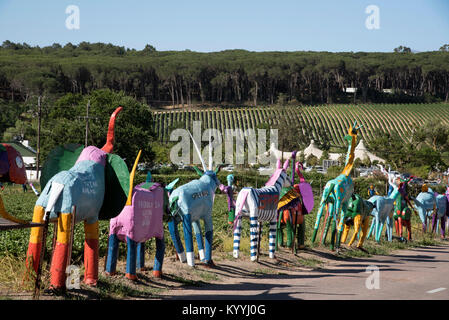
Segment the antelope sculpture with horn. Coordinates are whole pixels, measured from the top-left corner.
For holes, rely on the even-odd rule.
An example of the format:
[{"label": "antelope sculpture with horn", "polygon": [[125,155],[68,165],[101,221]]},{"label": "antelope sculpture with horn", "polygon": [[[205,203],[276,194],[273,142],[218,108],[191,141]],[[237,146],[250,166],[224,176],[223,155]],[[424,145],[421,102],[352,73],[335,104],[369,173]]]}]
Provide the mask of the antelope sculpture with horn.
[{"label": "antelope sculpture with horn", "polygon": [[[212,255],[213,228],[212,217],[212,210],[214,202],[215,189],[220,186],[220,190],[224,187],[220,182],[217,177],[220,166],[213,170],[212,165],[212,151],[209,147],[209,168],[207,169],[198,146],[189,131],[196,151],[202,163],[203,171],[196,167],[194,167],[200,178],[191,181],[175,189],[169,197],[170,209],[172,217],[168,224],[171,237],[178,255],[180,261],[193,267],[195,265],[194,256],[193,243],[192,224],[197,241],[200,260],[208,266],[213,266]],[[179,236],[178,224],[182,222],[184,234],[185,246],[185,251]],[[205,247],[203,244],[203,237],[200,224],[201,219],[204,223],[205,233]]]}]

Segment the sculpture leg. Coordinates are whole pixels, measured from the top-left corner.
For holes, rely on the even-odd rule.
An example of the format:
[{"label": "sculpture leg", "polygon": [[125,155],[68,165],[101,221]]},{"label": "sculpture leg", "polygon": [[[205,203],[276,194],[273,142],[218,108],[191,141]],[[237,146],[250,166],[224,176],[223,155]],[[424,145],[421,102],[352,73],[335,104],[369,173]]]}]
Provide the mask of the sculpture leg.
[{"label": "sculpture leg", "polygon": [[404,221],[407,231],[407,237],[408,241],[412,240],[412,234],[411,223],[411,219],[409,219]]},{"label": "sculpture leg", "polygon": [[232,225],[234,223],[235,217],[235,210],[234,208],[232,209],[228,212],[228,224]]},{"label": "sculpture leg", "polygon": [[212,217],[213,216],[209,215],[204,219],[205,231],[205,254],[204,261],[206,264],[213,265],[212,256],[213,233],[213,226]]},{"label": "sculpture leg", "polygon": [[89,225],[86,221],[84,224],[85,235],[84,254],[84,262],[85,268],[84,281],[86,284],[96,286],[98,279],[98,270],[99,248],[99,225],[97,221]]},{"label": "sculpture leg", "polygon": [[386,232],[388,241],[390,242],[392,241],[393,225],[393,218],[389,216],[387,217]]},{"label": "sculpture leg", "polygon": [[276,216],[275,219],[271,221],[270,220],[269,231],[269,258],[274,259],[275,257],[275,251],[276,233]]},{"label": "sculpture leg", "polygon": [[357,248],[361,248],[362,247],[365,240],[367,236],[367,234],[369,223],[369,216],[366,216],[362,223],[361,230],[361,235],[358,242],[357,247]]},{"label": "sculpture leg", "polygon": [[443,216],[442,216],[440,220],[441,220],[440,225],[441,223],[440,231],[441,229],[441,237],[443,240],[446,233],[446,215],[445,215]]},{"label": "sculpture leg", "polygon": [[432,219],[432,233],[435,233],[436,229],[437,221],[437,214],[433,214]]},{"label": "sculpture leg", "polygon": [[293,227],[292,223],[290,219],[287,219],[286,224],[287,241],[286,245],[287,247],[291,247],[293,242]]},{"label": "sculpture leg", "polygon": [[347,238],[348,235],[350,230],[350,225],[346,223],[345,222],[343,232],[341,238],[341,242],[344,243],[346,242]]},{"label": "sculpture leg", "polygon": [[369,239],[371,235],[372,234],[374,229],[375,223],[376,218],[374,217],[372,220],[372,222],[368,233],[366,238]]},{"label": "sculpture leg", "polygon": [[203,261],[204,263],[205,257],[203,240],[203,236],[201,228],[200,222],[199,220],[197,221],[192,222],[193,229],[197,243],[200,261]]},{"label": "sculpture leg", "polygon": [[332,223],[331,240],[331,250],[335,250],[334,249],[336,242],[337,229],[337,225],[335,219],[332,219]]},{"label": "sculpture leg", "polygon": [[331,223],[333,219],[331,212],[332,205],[330,203],[329,206],[329,210],[326,215],[326,221],[324,227],[322,238],[321,244],[325,244],[326,239],[329,228]]},{"label": "sculpture leg", "polygon": [[320,221],[324,210],[326,206],[326,204],[322,201],[318,212],[317,214],[316,221],[314,227],[314,231],[312,237],[312,243],[315,242],[317,234],[319,227]]},{"label": "sculpture leg", "polygon": [[[26,257],[26,264],[27,268],[30,268],[30,263],[32,263],[32,266],[35,272],[37,272],[41,253],[42,247],[43,227],[32,227],[30,235],[29,244]],[[45,214],[43,206],[35,206],[33,216],[32,222],[37,223],[43,223]]]},{"label": "sculpture leg", "polygon": [[185,243],[186,251],[187,264],[192,267],[195,265],[194,260],[193,241],[191,216],[190,214],[186,214],[183,219],[183,223],[184,239]]},{"label": "sculpture leg", "polygon": [[[348,244],[350,246],[353,244],[356,238],[362,224],[362,218],[361,213],[354,218],[354,229],[353,234]],[[360,239],[359,242],[360,244]]]},{"label": "sculpture leg", "polygon": [[50,287],[56,289],[65,289],[66,272],[68,255],[68,248],[70,237],[70,230],[72,215],[69,213],[61,213],[58,218],[58,226],[57,239],[55,247],[51,264],[50,273]]},{"label": "sculpture leg", "polygon": [[250,216],[250,253],[251,261],[255,261],[257,258],[257,253],[258,245],[257,247],[258,241],[258,225],[257,216]]},{"label": "sculpture leg", "polygon": [[165,251],[165,242],[163,236],[162,239],[156,238],[156,252],[154,261],[153,272],[153,276],[159,278],[162,276],[162,268]]},{"label": "sculpture leg", "polygon": [[243,217],[239,216],[236,222],[236,223],[234,231],[233,250],[233,254],[234,258],[238,258],[239,256],[240,241],[241,231],[242,218]]},{"label": "sculpture leg", "polygon": [[276,247],[275,250],[278,250],[278,247],[279,245],[283,247],[284,246],[283,239],[283,226],[281,223],[283,213],[279,211],[279,215],[277,223],[276,243]]},{"label": "sculpture leg", "polygon": [[118,253],[119,245],[119,241],[116,235],[112,233],[109,237],[108,244],[108,250],[106,266],[106,274],[109,275],[114,275],[116,272],[116,268]]},{"label": "sculpture leg", "polygon": [[399,216],[397,220],[394,222],[397,222],[397,233],[402,239],[403,235],[403,220],[401,216]]},{"label": "sculpture leg", "polygon": [[137,243],[133,240],[128,237],[126,237],[127,243],[127,257],[126,272],[125,276],[129,279],[135,281],[137,280],[136,271],[136,266],[137,256],[136,258],[137,250]]},{"label": "sculpture leg", "polygon": [[140,242],[138,243],[137,244],[137,253],[136,260],[137,260],[136,264],[136,268],[141,271],[144,271],[145,269],[145,242]]},{"label": "sculpture leg", "polygon": [[301,215],[299,221],[301,221],[298,226],[298,248],[303,249],[305,245],[305,228],[306,226],[304,221],[304,217],[305,216]]},{"label": "sculpture leg", "polygon": [[175,220],[176,219],[173,219],[168,222],[168,226],[171,238],[177,253],[179,260],[183,263],[187,262],[186,261],[186,255],[179,235],[178,224]]}]

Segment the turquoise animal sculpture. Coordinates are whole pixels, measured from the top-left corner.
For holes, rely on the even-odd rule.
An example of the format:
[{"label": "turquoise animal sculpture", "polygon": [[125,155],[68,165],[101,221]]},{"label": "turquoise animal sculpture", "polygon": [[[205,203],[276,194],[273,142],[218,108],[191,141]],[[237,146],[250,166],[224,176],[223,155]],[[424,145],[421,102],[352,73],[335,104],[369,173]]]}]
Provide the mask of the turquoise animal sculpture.
[{"label": "turquoise animal sculpture", "polygon": [[441,234],[444,238],[445,228],[445,224],[446,211],[448,207],[447,198],[447,193],[444,195],[435,194],[431,188],[424,184],[421,191],[416,198],[413,199],[414,203],[414,206],[417,211],[422,223],[422,228],[423,232],[426,232],[431,223],[428,223],[428,220],[432,220],[433,224],[432,226],[432,230],[434,233],[437,223],[437,221],[440,220]]},{"label": "turquoise animal sculpture", "polygon": [[[200,175],[200,178],[189,182],[175,189],[171,194],[169,198],[170,209],[172,217],[168,224],[171,237],[179,258],[181,262],[186,263],[193,268],[195,265],[195,260],[193,246],[192,224],[197,242],[200,259],[206,266],[214,266],[212,258],[213,227],[212,216],[212,210],[214,202],[215,191],[218,186],[223,187],[217,177],[220,166],[213,170],[212,167],[212,156],[210,152],[209,157],[209,168],[207,169],[198,147],[192,137],[191,137],[197,152],[201,160],[203,171],[195,167],[196,172]],[[185,252],[179,235],[178,224],[182,222],[184,234]],[[205,246],[203,243],[203,236],[200,223],[201,219],[203,221],[205,230]]]},{"label": "turquoise animal sculpture", "polygon": [[[51,219],[57,219],[58,229],[56,243],[50,269],[50,288],[57,290],[65,290],[66,268],[70,262],[68,258],[71,224],[83,221],[85,233],[84,260],[85,267],[84,282],[89,285],[96,285],[98,279],[99,219],[108,219],[119,214],[125,204],[129,187],[129,173],[125,162],[117,155],[112,154],[114,141],[114,130],[116,117],[123,107],[119,107],[113,113],[110,118],[106,144],[100,149],[94,146],[82,147],[70,145],[59,148],[55,151],[50,153],[48,161],[44,165],[44,169],[49,166],[45,171],[50,171],[54,173],[48,181],[40,180],[43,190],[34,207],[33,222],[42,223]],[[32,267],[37,271],[43,246],[42,242],[43,232],[42,228],[32,228],[27,254],[27,267]],[[59,168],[70,168],[57,172]]]},{"label": "turquoise animal sculpture", "polygon": [[330,223],[332,223],[331,248],[334,249],[335,245],[338,247],[343,229],[344,219],[344,213],[347,208],[349,199],[353,193],[354,187],[350,174],[352,169],[355,158],[354,152],[356,145],[358,132],[362,126],[357,127],[357,122],[355,121],[353,125],[348,128],[348,135],[345,136],[345,139],[348,143],[348,150],[344,168],[340,175],[333,179],[327,182],[324,188],[317,215],[312,238],[313,243],[316,239],[320,223],[320,222],[324,212],[326,211],[326,220],[323,233],[322,242],[324,243],[326,238]]},{"label": "turquoise animal sculpture", "polygon": [[393,233],[393,227],[394,221],[393,217],[394,211],[394,204],[399,194],[399,186],[396,179],[395,175],[390,172],[390,170],[387,172],[382,165],[379,165],[381,169],[381,172],[388,176],[388,180],[391,191],[388,196],[384,196],[376,195],[368,199],[369,202],[373,203],[374,207],[372,214],[374,216],[367,238],[369,239],[373,231],[375,236],[375,241],[379,242],[384,225],[386,225],[386,232],[388,241],[392,241]]}]

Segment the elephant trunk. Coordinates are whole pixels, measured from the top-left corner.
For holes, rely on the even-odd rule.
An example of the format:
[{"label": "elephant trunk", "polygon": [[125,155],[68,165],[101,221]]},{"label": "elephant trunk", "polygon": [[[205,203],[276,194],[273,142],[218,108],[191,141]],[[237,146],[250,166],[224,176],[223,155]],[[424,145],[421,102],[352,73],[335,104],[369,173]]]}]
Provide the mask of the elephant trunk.
[{"label": "elephant trunk", "polygon": [[106,144],[100,149],[107,153],[112,153],[115,139],[114,128],[115,130],[115,121],[118,114],[119,113],[120,113],[123,108],[124,107],[118,107],[113,113],[110,118],[108,129],[107,138]]}]

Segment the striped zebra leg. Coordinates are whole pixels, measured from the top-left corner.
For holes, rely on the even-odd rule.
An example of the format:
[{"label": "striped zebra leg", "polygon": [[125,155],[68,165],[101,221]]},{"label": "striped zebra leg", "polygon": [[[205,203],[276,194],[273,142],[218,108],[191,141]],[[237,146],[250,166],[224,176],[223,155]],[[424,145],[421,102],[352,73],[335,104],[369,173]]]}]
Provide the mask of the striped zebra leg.
[{"label": "striped zebra leg", "polygon": [[255,261],[257,259],[258,239],[258,217],[256,216],[250,216],[250,251],[251,261]]},{"label": "striped zebra leg", "polygon": [[269,258],[275,258],[276,237],[277,222],[276,220],[272,220],[270,221],[269,232]]},{"label": "striped zebra leg", "polygon": [[235,228],[234,231],[233,251],[233,257],[238,259],[239,255],[240,242],[241,230],[242,220],[242,216],[239,216],[236,222]]}]

